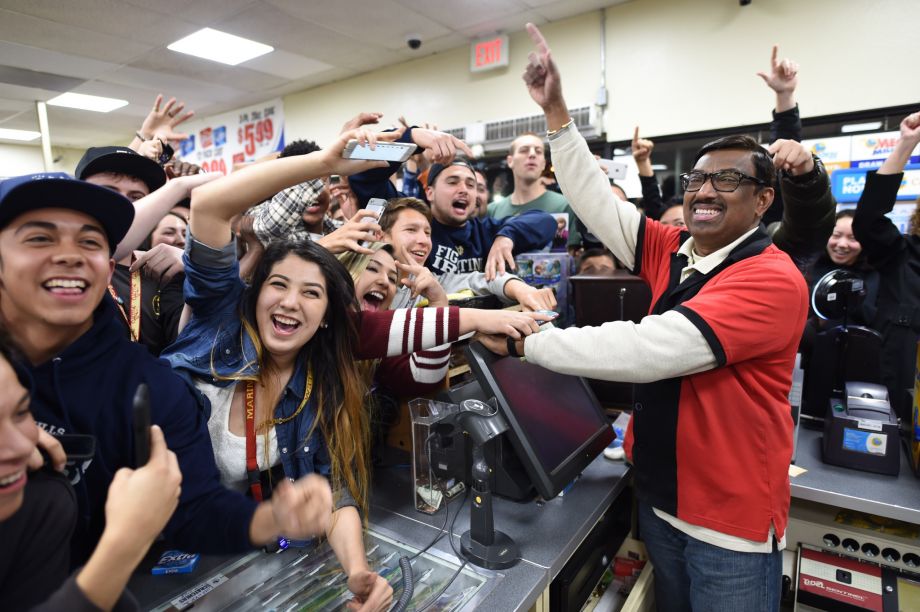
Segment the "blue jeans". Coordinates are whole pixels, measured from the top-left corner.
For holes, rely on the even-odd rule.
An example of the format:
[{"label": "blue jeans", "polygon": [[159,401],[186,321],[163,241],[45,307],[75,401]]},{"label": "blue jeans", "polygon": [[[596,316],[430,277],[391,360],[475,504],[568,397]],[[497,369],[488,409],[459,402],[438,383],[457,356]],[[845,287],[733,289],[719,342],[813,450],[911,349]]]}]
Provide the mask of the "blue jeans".
[{"label": "blue jeans", "polygon": [[640,537],[644,542],[654,568],[656,606],[659,612],[697,611],[704,612],[774,612],[779,609],[782,573],[782,552],[777,550],[771,553],[741,553],[718,547],[692,538],[655,515],[650,504],[640,501],[638,505]]}]

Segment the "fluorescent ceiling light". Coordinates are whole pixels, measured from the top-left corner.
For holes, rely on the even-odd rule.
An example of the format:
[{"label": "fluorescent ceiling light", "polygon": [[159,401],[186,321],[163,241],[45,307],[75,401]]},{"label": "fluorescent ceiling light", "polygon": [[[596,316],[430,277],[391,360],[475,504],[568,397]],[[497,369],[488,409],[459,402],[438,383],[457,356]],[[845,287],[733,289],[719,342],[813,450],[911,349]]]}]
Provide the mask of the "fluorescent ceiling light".
[{"label": "fluorescent ceiling light", "polygon": [[651,164],[651,169],[655,171],[664,171],[668,169],[668,166],[665,164],[653,164],[652,166]]},{"label": "fluorescent ceiling light", "polygon": [[47,101],[49,105],[106,113],[116,109],[127,105],[129,101],[120,99],[67,92]]},{"label": "fluorescent ceiling light", "polygon": [[841,133],[847,133],[863,131],[874,130],[878,129],[882,127],[881,120],[872,122],[853,124],[846,124],[841,126]]},{"label": "fluorescent ceiling light", "polygon": [[627,154],[627,151],[621,148],[616,148],[612,151],[614,155],[623,155]]},{"label": "fluorescent ceiling light", "polygon": [[21,141],[29,141],[37,139],[41,136],[40,132],[24,130],[10,129],[0,128],[0,139],[16,140]]},{"label": "fluorescent ceiling light", "polygon": [[171,50],[230,65],[236,65],[259,56],[272,52],[273,47],[247,39],[209,28],[204,28],[167,46]]}]

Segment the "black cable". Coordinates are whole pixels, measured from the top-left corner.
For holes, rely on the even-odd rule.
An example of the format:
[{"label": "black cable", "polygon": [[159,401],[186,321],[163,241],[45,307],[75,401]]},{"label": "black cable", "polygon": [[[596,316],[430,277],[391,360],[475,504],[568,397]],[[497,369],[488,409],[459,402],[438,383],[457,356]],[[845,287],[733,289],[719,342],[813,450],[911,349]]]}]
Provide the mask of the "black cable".
[{"label": "black cable", "polygon": [[[416,612],[423,612],[438,600],[446,591],[468,563],[457,550],[453,541],[453,532],[455,521],[460,512],[459,508],[451,522],[448,536],[451,547],[458,559],[463,558],[463,562],[440,590],[436,593],[423,605],[416,608]],[[461,510],[469,496],[470,489],[467,488],[464,498],[464,504],[461,504]]]},{"label": "black cable", "polygon": [[414,594],[414,575],[409,557],[404,556],[399,558],[399,564],[401,571],[401,578],[403,589],[399,599],[395,605],[390,612],[403,612],[408,606]]}]

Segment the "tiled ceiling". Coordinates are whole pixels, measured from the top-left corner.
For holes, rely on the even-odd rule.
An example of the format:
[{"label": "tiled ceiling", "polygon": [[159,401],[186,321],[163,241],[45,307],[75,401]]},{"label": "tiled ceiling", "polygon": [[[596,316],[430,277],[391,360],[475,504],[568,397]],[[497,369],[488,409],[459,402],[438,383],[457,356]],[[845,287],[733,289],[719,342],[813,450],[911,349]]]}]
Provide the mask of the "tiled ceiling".
[{"label": "tiled ceiling", "polygon": [[[65,91],[127,99],[128,106],[103,114],[48,106],[52,145],[79,148],[117,142],[137,128],[157,93],[180,97],[202,117],[468,44],[471,39],[498,31],[520,31],[527,21],[543,24],[623,2],[615,0],[0,0],[0,128],[37,130],[35,100],[47,100]],[[165,46],[205,26],[268,44],[276,51],[233,67],[170,51]],[[409,50],[405,41],[408,34],[418,35],[424,43],[420,50]]]}]

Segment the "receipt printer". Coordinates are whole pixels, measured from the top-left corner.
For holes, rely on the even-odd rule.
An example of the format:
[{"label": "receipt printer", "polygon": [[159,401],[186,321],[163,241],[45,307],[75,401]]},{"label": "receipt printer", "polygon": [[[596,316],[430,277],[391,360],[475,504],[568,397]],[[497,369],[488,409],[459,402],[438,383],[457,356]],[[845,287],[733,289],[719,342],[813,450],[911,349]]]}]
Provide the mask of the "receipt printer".
[{"label": "receipt printer", "polygon": [[869,472],[893,475],[898,475],[900,467],[900,442],[898,425],[889,403],[887,389],[882,385],[859,382],[846,382],[844,398],[832,397],[826,414],[823,441],[823,458],[826,463]]}]

